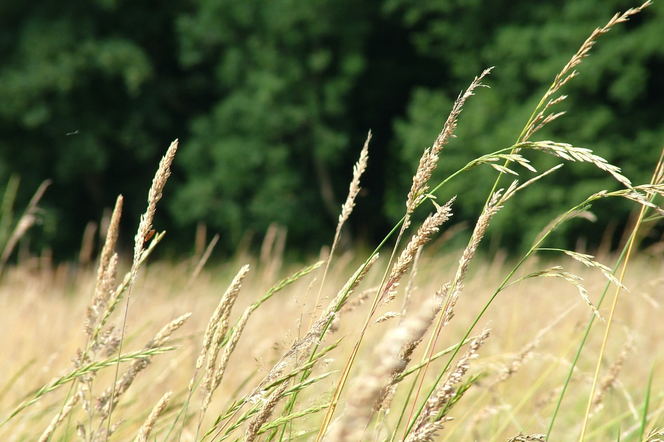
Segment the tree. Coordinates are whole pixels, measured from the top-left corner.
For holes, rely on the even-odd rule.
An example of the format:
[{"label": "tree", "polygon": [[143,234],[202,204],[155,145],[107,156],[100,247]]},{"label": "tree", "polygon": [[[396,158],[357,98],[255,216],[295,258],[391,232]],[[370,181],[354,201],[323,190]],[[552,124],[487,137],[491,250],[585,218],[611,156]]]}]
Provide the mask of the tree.
[{"label": "tree", "polygon": [[191,127],[192,135],[180,157],[186,173],[185,182],[171,206],[173,214],[183,223],[201,219],[229,234],[227,241],[236,245],[245,230],[264,231],[272,221],[289,227],[289,238],[302,246],[316,244],[335,222],[343,196],[336,197],[334,174],[349,149],[348,95],[365,65],[363,41],[369,27],[365,10],[355,2],[323,0],[302,2],[289,0],[253,0],[242,2],[227,0],[197,0],[195,11],[180,18],[178,28],[182,45],[181,60],[189,69],[205,64],[214,70],[216,83],[210,93],[217,100],[212,111],[193,119]]},{"label": "tree", "polygon": [[[435,137],[458,91],[485,67],[496,66],[487,82],[492,90],[481,90],[470,100],[461,117],[456,139],[444,151],[438,179],[457,170],[473,158],[513,144],[545,90],[595,27],[603,26],[615,12],[635,6],[632,2],[595,0],[539,2],[536,7],[530,2],[463,0],[454,1],[420,0],[388,0],[385,4],[387,12],[400,16],[406,26],[413,30],[412,38],[421,55],[436,58],[446,65],[448,74],[436,88],[418,88],[412,95],[407,117],[396,122],[397,137],[402,146],[401,160],[414,167],[422,151]],[[664,90],[658,73],[664,66],[664,47],[662,43],[664,6],[656,3],[624,25],[617,26],[601,38],[588,59],[578,68],[580,75],[567,85],[563,93],[569,95],[561,109],[569,113],[538,134],[538,139],[551,139],[589,148],[623,169],[625,174],[636,181],[648,181],[658,157],[664,135]],[[592,192],[617,187],[611,177],[586,165],[566,168],[547,180],[547,191],[534,189],[516,201],[517,210],[506,211],[494,221],[495,230],[503,233],[502,245],[511,249],[527,243],[557,214],[578,203]],[[494,169],[484,167],[471,171],[473,178],[462,177],[443,190],[445,196],[459,194],[456,212],[462,219],[480,208],[495,177]],[[607,215],[598,217],[625,224],[631,207],[626,205],[608,208],[598,205],[594,209]],[[567,237],[570,242],[581,233],[597,243],[607,224],[591,228],[578,223]],[[555,164],[552,158],[529,155],[539,170]],[[524,169],[521,178],[526,180],[530,176]],[[467,184],[470,179],[474,184],[470,189]]]},{"label": "tree", "polygon": [[175,16],[183,10],[184,2],[172,0],[164,2],[125,2],[106,0],[64,3],[48,0],[22,2],[7,0],[0,4],[0,183],[6,182],[10,173],[16,172],[21,175],[23,199],[27,200],[44,178],[52,178],[54,183],[45,196],[43,205],[48,208],[45,217],[45,242],[61,252],[70,252],[79,246],[85,222],[99,219],[105,206],[111,208],[117,194],[131,195],[125,210],[126,219],[135,220],[144,208],[144,192],[160,156],[172,139],[184,133],[184,118],[199,95],[194,84],[178,70],[176,37],[172,30]]}]

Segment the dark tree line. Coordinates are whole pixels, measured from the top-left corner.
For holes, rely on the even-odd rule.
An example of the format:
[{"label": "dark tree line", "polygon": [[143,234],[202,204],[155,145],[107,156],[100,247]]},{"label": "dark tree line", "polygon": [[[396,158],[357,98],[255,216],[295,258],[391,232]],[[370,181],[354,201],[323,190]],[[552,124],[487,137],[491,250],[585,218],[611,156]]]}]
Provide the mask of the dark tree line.
[{"label": "dark tree line", "polygon": [[[233,251],[248,230],[261,234],[272,221],[288,227],[290,245],[306,251],[329,242],[350,177],[351,168],[370,128],[374,133],[363,196],[351,221],[353,235],[373,244],[403,213],[405,195],[421,152],[435,139],[459,91],[486,67],[496,66],[487,83],[492,89],[479,91],[462,112],[456,139],[446,147],[436,179],[441,179],[477,156],[512,144],[552,79],[595,27],[603,25],[615,12],[639,5],[623,0],[528,1],[486,0],[309,0],[180,0],[150,1],[92,0],[73,2],[4,0],[0,5],[0,183],[7,183],[12,173],[21,176],[19,201],[26,201],[44,178],[55,181],[43,199],[42,227],[32,233],[36,246],[48,244],[68,258],[79,246],[85,223],[98,219],[119,193],[125,194],[125,232],[131,232],[145,204],[145,195],[160,156],[175,137],[182,141],[172,180],[168,185],[157,227],[167,230],[171,250],[190,249],[195,225],[201,221],[222,235],[225,251]],[[664,39],[664,6],[659,2],[603,37],[580,69],[580,75],[566,87],[566,115],[537,136],[593,149],[638,182],[648,180],[664,140]],[[552,217],[598,190],[617,187],[608,176],[590,167],[567,165],[542,186],[518,198],[515,209],[503,212],[494,222],[494,245],[514,250],[531,239]],[[441,191],[440,200],[456,195],[455,222],[475,217],[489,190],[496,171],[486,166],[460,176]],[[574,224],[562,234],[570,242],[580,235],[597,244],[608,223],[626,223],[630,205],[596,206],[600,221],[594,225]],[[531,157],[538,170],[555,163],[554,158]]]}]

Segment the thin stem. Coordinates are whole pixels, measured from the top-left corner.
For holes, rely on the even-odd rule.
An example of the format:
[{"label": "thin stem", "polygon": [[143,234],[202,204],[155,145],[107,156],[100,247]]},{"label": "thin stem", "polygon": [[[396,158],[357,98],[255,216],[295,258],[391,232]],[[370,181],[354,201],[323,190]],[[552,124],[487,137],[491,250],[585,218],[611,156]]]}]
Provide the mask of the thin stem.
[{"label": "thin stem", "polygon": [[593,195],[580,204],[569,210],[546,232],[542,236],[528,251],[519,261],[505,278],[482,309],[468,329],[445,366],[436,379],[434,383],[434,387],[430,390],[422,402],[417,412],[413,414],[406,429],[404,437],[409,434],[415,422],[423,410],[436,385],[441,381],[443,376],[450,366],[454,358],[461,348],[461,343],[467,339],[477,324],[499,293],[504,290],[513,276],[528,258],[538,249],[540,244],[562,223],[567,220],[569,216],[595,199],[600,197],[596,195]]},{"label": "thin stem", "polygon": [[[546,440],[549,440],[550,435],[564,396],[571,380],[572,375],[580,356],[582,350],[589,335],[590,330],[596,318],[596,315],[591,315],[588,325],[577,350],[566,379],[563,385],[561,393],[555,407],[546,435]],[[599,309],[610,286],[611,282],[607,281],[605,288],[597,304],[597,308]],[[613,272],[617,271],[618,266],[624,257],[628,248],[624,248],[619,257]]]},{"label": "thin stem", "polygon": [[[621,286],[617,286],[606,328],[597,364],[583,422],[581,434],[579,440],[581,442],[584,440],[593,400],[599,376],[601,365],[606,347],[618,300],[621,289]],[[620,275],[619,280],[622,284],[636,239],[636,234],[643,220],[647,207],[642,205],[640,211],[637,221],[634,228],[634,232],[631,236],[627,247],[627,251]],[[655,180],[655,174],[650,182],[653,184]]]}]

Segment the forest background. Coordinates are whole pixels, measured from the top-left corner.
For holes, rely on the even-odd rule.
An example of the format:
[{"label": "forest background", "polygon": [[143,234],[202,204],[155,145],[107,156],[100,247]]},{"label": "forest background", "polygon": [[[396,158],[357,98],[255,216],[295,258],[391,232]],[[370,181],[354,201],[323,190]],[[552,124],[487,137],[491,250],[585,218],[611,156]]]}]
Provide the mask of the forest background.
[{"label": "forest background", "polygon": [[[154,228],[170,232],[161,247],[162,256],[190,250],[198,223],[222,234],[218,253],[231,253],[254,232],[259,239],[272,222],[287,228],[289,248],[312,252],[331,239],[357,156],[371,128],[370,162],[355,212],[349,222],[355,242],[375,245],[403,214],[403,201],[422,151],[435,140],[459,92],[487,67],[496,66],[482,90],[465,106],[455,139],[444,149],[438,175],[445,176],[482,154],[512,145],[549,83],[594,28],[618,11],[639,5],[625,0],[526,1],[522,0],[243,0],[86,1],[4,0],[0,4],[0,188],[20,176],[16,207],[24,207],[43,179],[54,180],[40,203],[39,225],[28,234],[33,252],[50,247],[58,259],[70,259],[79,250],[86,223],[99,220],[120,193],[126,197],[122,230],[131,232],[145,206],[145,194],[159,159],[173,139],[179,138],[182,144]],[[561,105],[569,114],[544,128],[537,139],[559,139],[591,150],[619,167],[634,182],[648,182],[664,140],[664,4],[660,1],[603,37],[566,91],[570,97]],[[560,172],[516,196],[518,210],[501,212],[486,243],[492,249],[516,250],[529,243],[552,218],[599,190],[617,188],[611,177],[588,164],[566,165]],[[580,236],[590,248],[618,242],[634,206],[615,201],[609,206],[593,205],[598,222],[576,221],[555,234],[574,248]],[[458,226],[478,215],[497,172],[484,165],[469,172],[473,178],[450,182],[440,200],[463,194],[455,203],[453,220]],[[555,157],[532,159],[538,171],[554,164]],[[653,229],[650,241],[657,241],[663,232]]]}]

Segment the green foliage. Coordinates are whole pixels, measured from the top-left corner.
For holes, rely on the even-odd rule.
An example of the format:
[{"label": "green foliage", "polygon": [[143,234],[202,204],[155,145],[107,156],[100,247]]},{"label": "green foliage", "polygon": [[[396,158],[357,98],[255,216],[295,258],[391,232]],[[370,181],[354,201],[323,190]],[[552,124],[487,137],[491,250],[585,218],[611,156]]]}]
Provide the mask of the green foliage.
[{"label": "green foliage", "polygon": [[[170,230],[168,241],[190,247],[195,224],[202,221],[221,233],[228,252],[234,249],[247,230],[261,234],[272,221],[289,227],[289,246],[316,247],[330,239],[349,180],[351,168],[369,129],[374,133],[370,164],[363,186],[367,197],[351,220],[351,227],[370,242],[380,240],[394,220],[403,216],[404,197],[422,150],[433,142],[459,92],[486,67],[496,66],[487,83],[493,89],[480,91],[464,108],[456,138],[446,147],[436,178],[442,179],[476,157],[512,144],[543,92],[593,28],[605,23],[614,12],[637,4],[627,0],[529,1],[448,0],[294,1],[169,0],[155,4],[101,0],[67,4],[46,0],[27,7],[24,1],[7,0],[0,7],[0,182],[3,186],[13,172],[21,175],[23,184],[17,196],[18,204],[28,203],[28,192],[48,177],[55,183],[42,205],[47,209],[43,243],[73,255],[87,221],[98,219],[120,192],[126,196],[126,219],[138,218],[151,171],[168,143],[178,136],[182,145],[180,160],[175,166],[169,215],[158,220],[158,227]],[[636,181],[644,179],[664,138],[664,89],[657,73],[664,69],[664,6],[658,2],[630,22],[604,35],[574,81],[565,86],[567,115],[537,134],[540,139],[563,139],[595,151]],[[515,248],[530,241],[553,217],[593,191],[616,185],[605,174],[584,165],[573,165],[548,178],[546,189],[534,188],[518,196],[520,211],[501,214],[495,221],[495,231],[501,231],[500,245]],[[472,169],[474,188],[469,191],[457,179],[441,190],[440,198],[464,193],[455,206],[455,222],[469,221],[481,206],[496,173],[489,165]],[[598,205],[599,218],[620,225],[628,218],[628,205],[609,211]],[[581,233],[596,241],[606,225],[590,229],[576,222],[566,234],[569,239]],[[528,154],[539,171],[556,161]],[[525,180],[531,173],[519,170]]]},{"label": "green foliage", "polygon": [[[22,178],[22,189],[35,189],[45,178],[53,178],[55,185],[44,203],[54,223],[46,232],[44,242],[59,251],[79,248],[84,225],[91,220],[98,221],[105,207],[111,207],[119,192],[129,196],[127,210],[128,218],[137,218],[146,197],[137,192],[149,183],[150,173],[168,142],[184,131],[180,118],[183,101],[178,100],[177,95],[192,90],[186,77],[173,81],[178,74],[173,36],[168,34],[175,15],[185,5],[176,1],[164,1],[158,10],[148,5],[123,2],[78,2],[65,4],[44,0],[28,8],[24,2],[7,1],[0,6],[0,161],[0,182],[6,182],[10,173],[18,172]],[[30,196],[26,191],[17,197],[25,204]]]},{"label": "green foliage", "polygon": [[[535,8],[531,2],[388,0],[385,5],[388,12],[401,16],[405,25],[414,30],[412,37],[422,56],[438,59],[449,67],[450,78],[435,88],[418,88],[413,92],[406,117],[395,122],[396,137],[403,148],[400,153],[402,161],[414,168],[424,147],[430,145],[442,126],[446,112],[459,90],[485,67],[496,66],[487,82],[491,90],[479,90],[463,111],[456,139],[445,149],[437,177],[442,178],[458,169],[471,159],[514,143],[514,137],[525,125],[531,112],[550,83],[594,28],[603,25],[616,11],[638,5],[623,1],[586,0],[582,2],[540,1]],[[535,137],[542,140],[564,138],[576,146],[589,148],[612,163],[621,167],[626,175],[635,180],[645,180],[664,138],[664,122],[658,117],[663,111],[664,91],[656,73],[664,66],[664,48],[659,37],[663,31],[664,5],[656,4],[626,25],[614,28],[600,40],[588,59],[578,68],[580,74],[561,91],[569,96],[562,107],[570,113],[550,125]],[[512,248],[530,243],[539,230],[558,214],[582,200],[587,193],[605,189],[614,189],[616,185],[608,175],[584,165],[570,165],[547,181],[547,186],[534,188],[520,197],[517,210],[498,217],[493,225],[503,234],[503,245]],[[444,198],[451,194],[463,194],[456,207],[462,218],[480,208],[497,172],[487,166],[472,170],[476,186],[469,190],[461,181],[448,185]],[[606,225],[587,230],[587,225],[579,224],[571,232],[584,235],[597,242]],[[599,218],[625,223],[628,208],[623,206]],[[550,158],[541,158],[525,153],[539,171],[557,163]],[[523,181],[532,175],[519,169]],[[432,121],[430,115],[440,115],[439,121]],[[395,218],[402,214],[390,210]]]},{"label": "green foliage", "polygon": [[[272,221],[288,226],[290,237],[300,244],[306,244],[312,236],[326,234],[336,217],[340,203],[334,195],[330,171],[347,155],[349,140],[347,120],[348,94],[364,65],[363,47],[366,19],[361,13],[350,15],[354,2],[321,0],[308,2],[254,0],[245,2],[197,0],[195,13],[181,17],[177,24],[182,45],[181,60],[189,68],[204,63],[213,65],[216,83],[213,93],[217,100],[210,113],[192,120],[192,137],[182,154],[187,180],[171,208],[180,222],[192,222],[202,218],[215,227],[230,233],[230,241],[237,242],[246,229],[264,231]],[[328,208],[328,213],[319,211],[321,206]]]}]

